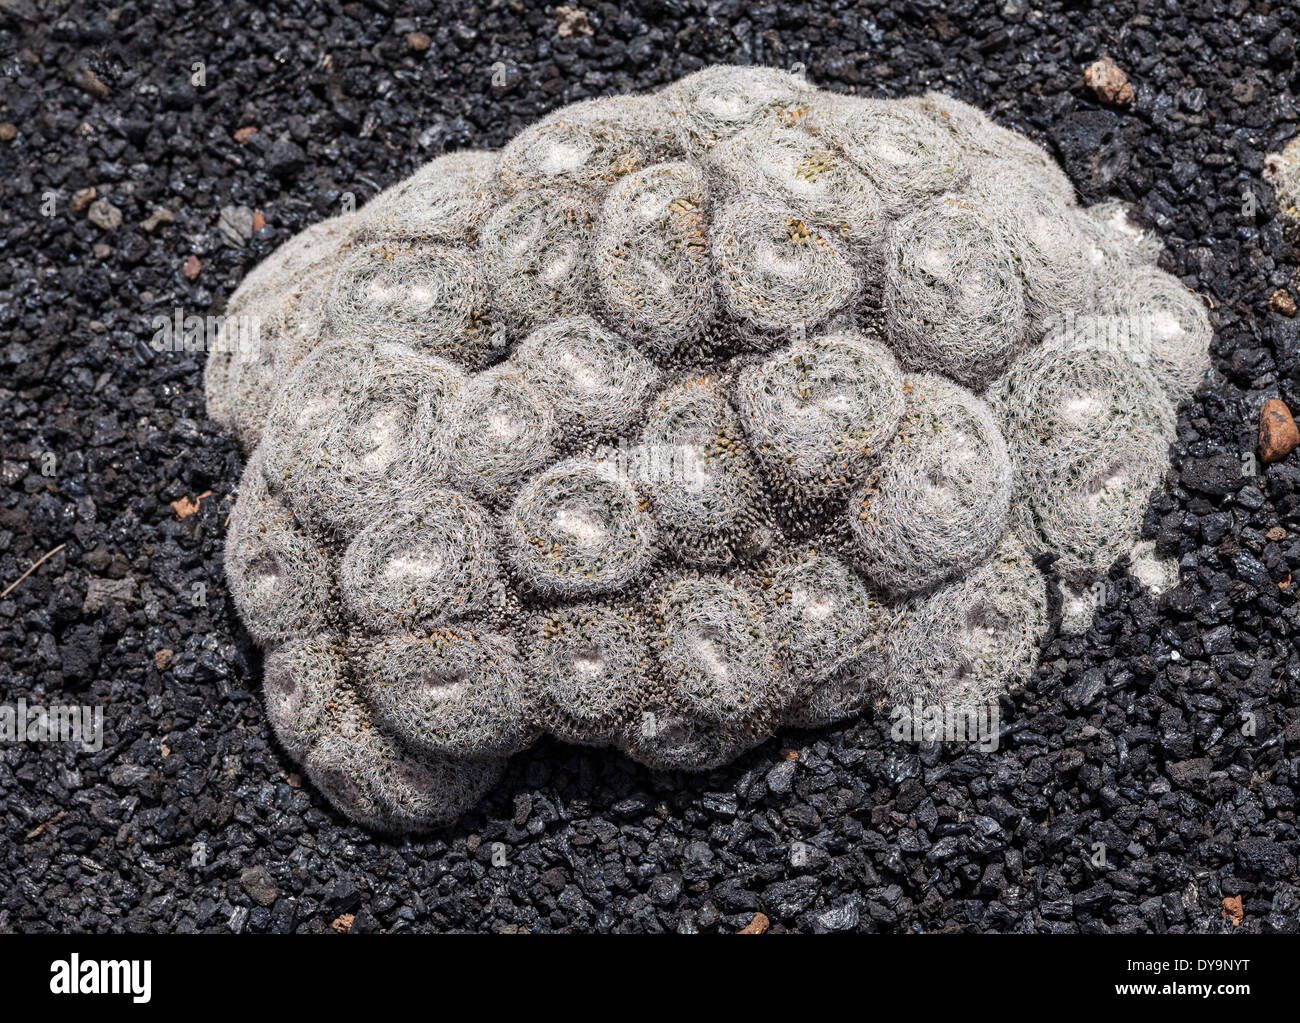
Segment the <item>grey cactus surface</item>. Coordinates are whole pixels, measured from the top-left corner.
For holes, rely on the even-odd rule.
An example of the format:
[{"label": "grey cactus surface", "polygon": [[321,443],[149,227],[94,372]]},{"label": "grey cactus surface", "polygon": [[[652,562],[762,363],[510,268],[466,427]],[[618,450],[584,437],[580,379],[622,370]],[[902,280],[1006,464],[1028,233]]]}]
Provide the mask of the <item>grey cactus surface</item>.
[{"label": "grey cactus surface", "polygon": [[1264,176],[1274,189],[1280,216],[1293,236],[1300,236],[1300,140],[1294,139],[1279,153],[1269,154],[1265,161]]},{"label": "grey cactus surface", "polygon": [[787,725],[824,725],[887,702],[958,704],[998,697],[1031,674],[1050,626],[1047,576],[1081,593],[1137,544],[1145,506],[1165,470],[1177,407],[1206,373],[1211,327],[1202,300],[1155,267],[1160,245],[1116,203],[1081,208],[1067,179],[1042,148],[941,94],[889,101],[819,91],[798,76],[767,68],[710,67],[650,95],[588,101],[564,108],[524,131],[498,153],[459,153],[434,160],[354,213],[307,228],[253,270],[231,298],[227,317],[259,327],[210,355],[205,385],[210,414],[237,436],[250,457],[228,531],[225,571],[248,632],[265,647],[266,711],[286,750],[341,812],[376,829],[404,832],[448,823],[492,786],[506,758],[546,732],[573,743],[614,746],[653,768],[699,770],[722,764]]}]

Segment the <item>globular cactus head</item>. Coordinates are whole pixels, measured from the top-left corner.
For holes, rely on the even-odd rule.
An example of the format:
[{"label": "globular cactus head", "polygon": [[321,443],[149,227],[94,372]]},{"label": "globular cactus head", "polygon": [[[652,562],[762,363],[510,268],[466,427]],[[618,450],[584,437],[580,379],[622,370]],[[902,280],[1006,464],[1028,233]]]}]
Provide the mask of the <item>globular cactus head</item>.
[{"label": "globular cactus head", "polygon": [[1281,152],[1269,154],[1266,158],[1264,168],[1264,177],[1274,188],[1280,217],[1292,237],[1300,238],[1300,139],[1293,138]]},{"label": "globular cactus head", "polygon": [[442,156],[352,214],[304,230],[252,272],[230,300],[230,319],[258,322],[256,341],[213,353],[206,380],[210,413],[235,433],[251,455],[231,521],[225,561],[232,593],[253,637],[264,645],[267,714],[287,751],[341,810],[370,826],[403,832],[449,821],[491,787],[505,759],[546,731],[572,743],[616,746],[650,767],[700,769],[721,764],[788,724],[825,725],[887,700],[966,705],[1005,693],[1032,672],[1049,622],[1042,554],[1077,591],[1134,548],[1148,495],[1161,478],[1177,405],[1204,375],[1211,328],[1201,301],[1153,265],[1160,248],[1119,203],[1081,209],[1065,175],[1037,145],[938,93],[895,102],[833,94],[775,69],[714,67],[647,96],[595,100],[564,108],[520,134],[501,152]]}]

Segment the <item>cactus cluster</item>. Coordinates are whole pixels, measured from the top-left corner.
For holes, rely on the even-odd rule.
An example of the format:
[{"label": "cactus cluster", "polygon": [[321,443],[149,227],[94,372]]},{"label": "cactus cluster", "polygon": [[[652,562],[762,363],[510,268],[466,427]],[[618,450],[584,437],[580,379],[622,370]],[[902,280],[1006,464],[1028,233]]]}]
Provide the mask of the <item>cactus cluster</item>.
[{"label": "cactus cluster", "polygon": [[1300,237],[1300,138],[1294,138],[1278,153],[1271,153],[1265,158],[1264,177],[1274,188],[1279,215],[1288,232],[1294,237]]},{"label": "cactus cluster", "polygon": [[1146,501],[1164,470],[1176,406],[1204,375],[1211,330],[1200,299],[1153,266],[1160,247],[1115,204],[1081,208],[1066,177],[1040,147],[942,94],[890,101],[831,94],[779,70],[714,66],[651,94],[577,103],[528,128],[501,150],[439,157],[356,212],[306,229],[255,269],[230,299],[229,318],[257,318],[257,342],[214,351],[205,378],[210,414],[237,435],[250,456],[230,524],[225,564],[237,609],[266,653],[266,710],[287,751],[341,811],[373,827],[404,832],[449,821],[491,786],[505,758],[547,732],[572,743],[615,746],[657,769],[717,766],[787,724],[824,725],[885,701],[971,702],[997,697],[1033,671],[1049,622],[1045,562],[1079,594],[1136,544]]}]

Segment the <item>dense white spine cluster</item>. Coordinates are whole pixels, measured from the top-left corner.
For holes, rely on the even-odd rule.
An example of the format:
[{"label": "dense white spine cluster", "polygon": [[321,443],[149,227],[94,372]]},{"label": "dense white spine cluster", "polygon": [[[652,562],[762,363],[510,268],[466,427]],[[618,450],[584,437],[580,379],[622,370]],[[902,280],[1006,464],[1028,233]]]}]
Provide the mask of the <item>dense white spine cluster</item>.
[{"label": "dense white spine cluster", "polygon": [[1018,263],[1016,236],[1000,230],[987,207],[973,204],[967,197],[954,195],[912,210],[891,225],[886,250],[883,320],[888,337],[908,366],[919,371],[940,372],[965,385],[980,388],[999,373],[1029,340],[1025,291]]},{"label": "dense white spine cluster", "polygon": [[1016,493],[1013,501],[1021,538],[1031,550],[1056,553],[1055,571],[1075,583],[1101,575],[1116,558],[1131,551],[1153,487],[1160,481],[1167,463],[1167,449],[1174,436],[1175,410],[1155,376],[1119,353],[1093,345],[1090,337],[1077,344],[1071,333],[1053,336],[1020,359],[989,393],[1003,417],[1005,437],[1016,460]]},{"label": "dense white spine cluster", "polygon": [[928,374],[908,379],[907,411],[898,436],[852,499],[849,522],[855,542],[855,557],[867,576],[883,590],[897,594],[914,593],[963,574],[986,559],[997,546],[1006,526],[1012,494],[1012,467],[999,422],[983,400],[944,377]]},{"label": "dense white spine cluster", "polygon": [[607,745],[655,691],[644,611],[630,602],[561,605],[535,615],[525,627],[529,664],[535,680],[540,720],[548,731],[567,742]]},{"label": "dense white spine cluster", "polygon": [[1136,539],[1148,496],[1163,474],[1176,408],[1206,373],[1211,326],[1200,299],[1154,267],[1160,246],[1117,202],[1083,209],[1063,173],[1039,146],[942,94],[890,102],[829,93],[775,69],[712,67],[649,96],[595,100],[567,107],[526,130],[500,151],[438,158],[355,212],[303,231],[253,271],[229,301],[230,322],[257,326],[208,360],[209,412],[237,435],[251,456],[230,523],[225,565],[235,603],[265,656],[266,712],[287,751],[342,811],[372,827],[404,832],[449,821],[492,786],[506,757],[548,732],[569,742],[616,746],[651,767],[699,770],[721,764],[788,724],[820,726],[890,701],[965,706],[1002,695],[1033,671],[1049,622],[1042,554],[1075,597],[1127,554],[1152,578],[1165,577]]},{"label": "dense white spine cluster", "polygon": [[773,478],[781,479],[789,492],[818,500],[843,491],[854,480],[860,478],[882,454],[895,434],[905,406],[903,379],[892,353],[882,344],[855,333],[841,331],[794,343],[739,376],[736,399],[748,441]]}]

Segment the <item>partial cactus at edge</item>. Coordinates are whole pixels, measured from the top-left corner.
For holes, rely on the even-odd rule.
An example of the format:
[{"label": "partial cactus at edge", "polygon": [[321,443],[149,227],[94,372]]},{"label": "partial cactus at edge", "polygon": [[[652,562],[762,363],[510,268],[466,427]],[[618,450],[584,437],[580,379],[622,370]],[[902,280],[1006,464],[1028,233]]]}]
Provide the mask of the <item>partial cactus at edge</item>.
[{"label": "partial cactus at edge", "polygon": [[1269,154],[1265,161],[1264,177],[1274,187],[1280,216],[1292,235],[1300,238],[1300,139],[1292,139],[1280,153]]},{"label": "partial cactus at edge", "polygon": [[1054,572],[1076,596],[1135,548],[1146,503],[1164,470],[1177,407],[1206,373],[1211,327],[1201,300],[1154,266],[1160,245],[1115,202],[1082,209],[1063,173],[1040,148],[962,103],[935,93],[896,102],[831,94],[779,70],[714,66],[650,95],[587,101],[556,111],[497,152],[437,158],[357,211],[302,231],[255,269],[230,299],[228,319],[253,318],[262,329],[208,359],[208,412],[237,436],[250,457],[230,524],[225,561],[233,598],[254,639],[266,645],[266,713],[288,752],[339,810],[373,828],[403,832],[449,822],[491,788],[506,758],[547,732],[574,743],[617,746],[648,766],[697,770],[720,765],[787,724],[821,726],[885,701],[969,704],[1010,691],[1032,673],[1049,626],[1047,584],[1034,559],[1054,555]]}]

